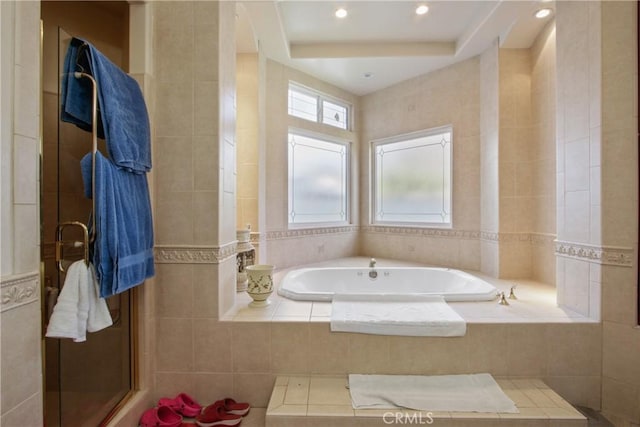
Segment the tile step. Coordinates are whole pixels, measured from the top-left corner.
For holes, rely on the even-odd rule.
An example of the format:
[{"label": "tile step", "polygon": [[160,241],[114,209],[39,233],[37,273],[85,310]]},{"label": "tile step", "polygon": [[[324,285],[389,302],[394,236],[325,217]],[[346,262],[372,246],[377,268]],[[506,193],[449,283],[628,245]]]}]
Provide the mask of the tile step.
[{"label": "tile step", "polygon": [[266,413],[266,427],[371,427],[401,425],[432,425],[436,427],[494,427],[587,427],[587,419],[571,405],[539,379],[504,378],[496,380],[504,392],[517,406],[519,414],[500,413],[438,412],[417,411],[400,408],[396,410],[364,409],[353,409],[349,392],[347,388],[347,375],[340,376],[279,376],[276,380]]}]

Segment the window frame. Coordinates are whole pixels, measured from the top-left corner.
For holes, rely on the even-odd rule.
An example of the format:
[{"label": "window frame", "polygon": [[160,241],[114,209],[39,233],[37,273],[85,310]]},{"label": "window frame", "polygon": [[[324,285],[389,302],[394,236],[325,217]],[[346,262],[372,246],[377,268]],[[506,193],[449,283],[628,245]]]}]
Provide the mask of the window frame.
[{"label": "window frame", "polygon": [[[351,225],[351,172],[352,150],[352,142],[346,139],[307,130],[290,126],[287,133],[287,200],[286,219],[288,229],[321,228],[337,227]],[[289,139],[291,134],[326,142],[345,146],[345,178],[345,188],[344,201],[345,217],[344,221],[324,221],[314,222],[294,223],[290,222],[290,205],[292,193],[290,186],[291,179],[289,175],[291,167],[289,159],[290,157],[289,151],[290,147]]]},{"label": "window frame", "polygon": [[[328,126],[333,129],[337,129],[345,131],[351,131],[352,127],[352,105],[346,101],[326,94],[302,85],[293,81],[289,81],[287,95],[287,112],[290,117],[294,117],[298,119],[307,121],[312,123],[316,123],[324,126]],[[308,96],[315,97],[317,101],[316,116],[315,121],[302,117],[294,115],[290,113],[289,98],[289,92],[293,90]],[[345,108],[345,127],[335,126],[329,123],[324,122],[324,103],[325,101],[336,105]]]},{"label": "window frame", "polygon": [[[453,211],[454,183],[453,179],[454,157],[454,152],[453,147],[454,137],[453,126],[449,124],[441,126],[389,137],[370,141],[370,172],[369,176],[370,188],[370,201],[369,205],[370,217],[370,223],[375,226],[411,227],[418,228],[426,228],[453,229]],[[377,183],[378,171],[376,165],[376,148],[381,145],[391,144],[448,132],[450,134],[449,187],[449,197],[450,203],[448,215],[450,219],[448,223],[439,223],[419,221],[388,221],[376,219],[377,193],[378,187]]]}]

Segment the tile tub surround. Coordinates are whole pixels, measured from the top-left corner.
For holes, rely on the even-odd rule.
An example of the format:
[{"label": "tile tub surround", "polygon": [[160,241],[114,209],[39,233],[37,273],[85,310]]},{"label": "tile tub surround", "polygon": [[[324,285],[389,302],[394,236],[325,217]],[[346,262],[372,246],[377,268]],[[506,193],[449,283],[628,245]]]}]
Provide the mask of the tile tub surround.
[{"label": "tile tub surround", "polygon": [[349,391],[346,387],[348,380],[346,376],[313,376],[309,377],[277,376],[266,414],[266,426],[271,427],[287,425],[306,426],[382,426],[392,424],[403,424],[393,422],[396,418],[406,424],[428,424],[447,426],[513,426],[525,422],[527,426],[587,427],[587,419],[560,396],[539,379],[497,379],[498,383],[508,397],[513,400],[519,410],[517,414],[497,413],[442,412],[417,411],[404,409],[352,409]]},{"label": "tile tub surround", "polygon": [[[449,305],[469,323],[595,323],[594,321],[580,314],[564,308],[559,308],[556,303],[556,287],[529,280],[503,280],[490,277],[475,271],[466,271],[483,279],[494,285],[500,291],[504,291],[508,296],[511,286],[516,286],[515,293],[518,299],[514,300],[509,299],[510,306],[500,306],[496,301],[472,302],[450,302]],[[271,304],[264,309],[255,309],[247,306],[250,299],[246,293],[237,293],[235,307],[220,320],[247,321],[296,321],[329,322],[331,314],[331,303],[327,302],[295,301],[279,296],[275,290],[270,298]],[[285,275],[291,270],[308,267],[367,267],[370,259],[366,257],[350,257],[280,270],[274,274],[274,283],[276,290]],[[429,266],[424,264],[377,258],[377,268],[396,266]]]}]

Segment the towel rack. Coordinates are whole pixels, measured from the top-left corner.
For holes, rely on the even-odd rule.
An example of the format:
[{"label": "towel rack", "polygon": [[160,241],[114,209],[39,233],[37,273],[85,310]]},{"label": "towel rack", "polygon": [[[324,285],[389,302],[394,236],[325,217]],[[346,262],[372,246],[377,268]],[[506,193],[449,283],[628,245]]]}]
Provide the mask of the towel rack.
[{"label": "towel rack", "polygon": [[[90,261],[89,256],[89,245],[93,243],[96,237],[95,222],[95,177],[97,144],[97,83],[94,78],[90,74],[83,72],[74,72],[74,78],[78,79],[83,78],[88,78],[92,84],[92,166],[91,181],[92,209],[88,223],[91,227],[90,232],[86,225],[78,221],[71,221],[59,223],[56,229],[56,264],[59,271],[66,272],[63,265],[64,247],[65,244],[72,243],[75,245],[82,244],[84,247],[84,263],[88,266]],[[80,227],[83,231],[84,238],[83,242],[73,241],[63,241],[63,229],[68,226],[75,226]]]},{"label": "towel rack", "polygon": [[74,72],[74,77],[78,79],[81,78],[88,78],[92,84],[92,160],[92,171],[91,178],[92,193],[91,191],[92,199],[92,209],[89,224],[91,225],[91,229],[89,239],[89,243],[94,243],[96,235],[95,224],[95,202],[96,198],[95,193],[95,174],[96,164],[97,142],[97,83],[94,78],[90,74],[82,72]]}]

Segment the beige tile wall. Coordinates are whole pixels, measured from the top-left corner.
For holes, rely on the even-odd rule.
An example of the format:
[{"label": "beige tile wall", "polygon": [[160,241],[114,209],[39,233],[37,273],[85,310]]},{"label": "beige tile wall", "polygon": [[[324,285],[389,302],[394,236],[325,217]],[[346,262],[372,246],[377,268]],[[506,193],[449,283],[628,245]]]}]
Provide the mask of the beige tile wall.
[{"label": "beige tile wall", "polygon": [[[359,120],[359,101],[358,97],[309,75],[287,67],[269,59],[266,64],[266,97],[265,172],[265,186],[266,245],[265,262],[276,265],[281,268],[327,259],[356,255],[358,247],[357,233],[342,234],[320,229],[304,238],[295,234],[289,237],[270,238],[270,233],[288,230],[287,137],[288,127],[292,127],[325,134],[351,142],[351,180],[350,195],[351,223],[357,225],[359,221],[359,196],[362,190],[359,180],[360,147],[359,130],[363,125]],[[352,105],[355,118],[352,129],[347,131],[288,116],[287,96],[289,80],[345,101]]]},{"label": "beige tile wall", "polygon": [[259,147],[258,143],[259,131],[259,111],[258,88],[259,82],[258,53],[254,54],[237,54],[237,61],[237,191],[237,200],[236,215],[238,228],[244,228],[249,223],[253,231],[259,231],[258,206],[259,183],[258,176],[258,161]]},{"label": "beige tile wall", "polygon": [[[155,113],[154,134],[156,243],[160,250],[164,246],[177,247],[186,257],[156,263],[155,294],[155,321],[152,329],[155,333],[153,397],[175,395],[178,390],[192,393],[204,401],[229,395],[232,390],[224,388],[225,378],[231,378],[227,364],[218,365],[218,354],[230,350],[230,344],[218,326],[218,315],[227,311],[235,303],[235,255],[232,250],[236,239],[236,58],[234,38],[235,2],[218,2],[179,1],[154,3],[154,17]],[[200,257],[201,253],[214,254]]]},{"label": "beige tile wall", "polygon": [[[453,230],[480,230],[480,172],[480,133],[480,59],[476,57],[448,67],[417,77],[362,97],[360,114],[362,134],[360,152],[360,223],[366,225],[371,223],[368,206],[370,202],[369,172],[369,158],[370,142],[374,140],[445,125],[453,125]],[[480,269],[478,241],[460,239],[455,237],[442,237],[435,240],[423,237],[419,233],[409,234],[384,235],[364,230],[361,234],[363,255],[408,259],[433,264],[476,269]]]},{"label": "beige tile wall", "polygon": [[[598,141],[591,141],[591,211],[602,215],[595,219],[601,224],[600,237],[603,245],[625,247],[632,247],[637,254],[638,234],[638,141],[637,135],[638,113],[637,24],[637,4],[633,2],[602,2],[600,10],[602,39],[601,58],[601,110],[595,108],[591,110],[592,115],[600,116],[602,128],[600,152],[596,152]],[[603,410],[617,425],[640,424],[640,372],[636,361],[640,352],[640,330],[637,326],[637,263],[633,268],[602,266],[601,275],[603,335],[603,361],[602,372],[603,394]],[[593,5],[589,16],[597,15]],[[592,238],[598,238],[597,233],[592,233]]]},{"label": "beige tile wall", "polygon": [[0,311],[1,327],[1,343],[0,358],[2,365],[0,372],[0,403],[1,407],[0,418],[2,425],[17,427],[23,425],[23,420],[31,420],[34,425],[42,425],[42,362],[41,355],[40,290],[39,273],[36,271],[27,275],[4,276],[0,282],[2,294],[2,303]]},{"label": "beige tile wall", "polygon": [[481,216],[480,269],[485,273],[505,278],[534,277],[547,283],[555,283],[555,250],[553,242],[555,235],[555,180],[553,176],[555,161],[555,115],[553,105],[555,101],[555,31],[552,23],[539,35],[532,49],[501,49],[496,45],[486,50],[480,57],[481,93],[480,121],[481,125]]},{"label": "beige tile wall", "polygon": [[[532,196],[533,178],[533,169],[531,154],[533,143],[531,117],[531,65],[529,49],[500,49],[498,61],[499,87],[499,145],[498,149],[499,201],[499,233],[528,233],[532,232],[534,200]],[[527,239],[513,238],[503,240],[501,235],[499,246],[499,277],[508,278],[531,277],[531,244]]]},{"label": "beige tile wall", "polygon": [[0,7],[0,20],[3,30],[0,58],[0,85],[2,93],[0,122],[1,158],[1,202],[0,219],[1,226],[0,289],[2,294],[0,309],[0,367],[0,424],[8,426],[33,425],[42,425],[42,366],[40,342],[41,336],[39,262],[40,245],[39,232],[39,172],[38,168],[40,129],[40,11],[38,2],[1,2]]},{"label": "beige tile wall", "polygon": [[[497,233],[499,229],[499,176],[498,172],[499,136],[499,47],[497,41],[480,56],[480,97],[481,101],[480,116],[481,129],[480,138],[481,155],[480,162],[482,187],[481,191],[480,222],[480,231],[488,233]],[[498,277],[499,271],[499,248],[497,242],[482,238],[481,243],[481,271],[494,277]]]},{"label": "beige tile wall", "polygon": [[194,320],[193,327],[197,338],[192,341],[187,332],[189,327],[181,323],[167,323],[162,332],[172,337],[174,358],[163,360],[163,372],[158,373],[157,396],[172,395],[185,390],[192,390],[195,398],[207,402],[229,395],[248,402],[257,407],[266,407],[277,374],[321,375],[354,373],[405,374],[439,374],[489,372],[496,376],[541,378],[572,403],[598,408],[600,400],[600,359],[598,351],[601,339],[601,327],[597,324],[516,324],[468,324],[467,336],[456,338],[398,337],[331,332],[327,323],[287,322],[260,323],[244,322],[227,323],[204,319]]},{"label": "beige tile wall", "polygon": [[269,238],[266,245],[267,247],[268,262],[280,269],[339,258],[354,256],[359,252],[359,239],[357,231],[341,232],[309,234],[282,238]]},{"label": "beige tile wall", "polygon": [[[479,59],[473,58],[457,64],[417,77],[363,97],[361,118],[362,142],[360,154],[362,159],[369,159],[369,144],[372,140],[450,124],[453,126],[454,141],[453,158],[454,169],[453,174],[453,227],[458,230],[479,230],[480,220],[479,215],[467,215],[471,211],[478,211],[480,199],[480,188],[479,184],[480,166],[479,158],[480,154],[480,104]],[[370,224],[370,219],[368,215],[369,191],[368,179],[361,179],[361,190],[363,194],[360,219],[363,224]],[[369,173],[369,162],[361,161],[361,177],[367,177]]]},{"label": "beige tile wall", "polygon": [[[556,20],[557,80],[556,102],[557,176],[557,240],[568,242],[599,245],[601,241],[600,234],[600,187],[598,178],[600,161],[600,135],[602,131],[600,113],[601,97],[601,18],[600,3],[580,2],[561,2],[559,6]],[[588,259],[576,259],[556,257],[557,269],[558,303],[581,313],[596,318],[600,311],[599,277],[590,277],[591,263]]]}]

